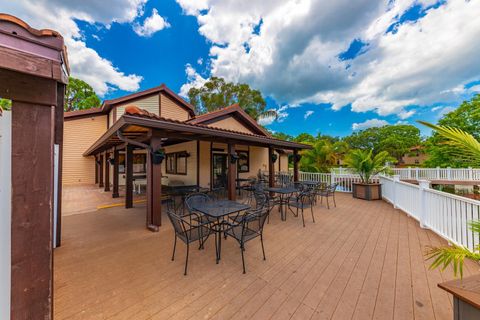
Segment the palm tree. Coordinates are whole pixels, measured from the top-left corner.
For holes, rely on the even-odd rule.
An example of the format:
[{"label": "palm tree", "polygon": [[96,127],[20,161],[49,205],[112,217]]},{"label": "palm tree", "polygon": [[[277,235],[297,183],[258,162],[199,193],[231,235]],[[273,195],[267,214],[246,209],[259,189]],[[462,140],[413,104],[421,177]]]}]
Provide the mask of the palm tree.
[{"label": "palm tree", "polygon": [[[426,255],[428,260],[433,260],[430,269],[434,269],[440,267],[444,270],[451,264],[453,267],[453,271],[455,276],[459,275],[463,278],[463,268],[465,258],[476,262],[480,262],[480,244],[475,247],[473,253],[463,246],[451,245],[453,246],[433,247],[429,248]],[[423,121],[418,122],[436,131],[442,136],[448,139],[448,143],[456,147],[456,152],[461,156],[476,160],[480,158],[480,142],[470,134],[460,129],[447,126],[440,126],[431,124]],[[470,221],[469,224],[470,229],[475,233],[480,234],[480,221]]]},{"label": "palm tree", "polygon": [[311,172],[329,172],[330,168],[336,164],[338,159],[335,148],[333,144],[326,140],[319,140],[312,144],[313,149],[302,151],[302,157],[300,161],[300,167],[302,171]]},{"label": "palm tree", "polygon": [[346,165],[350,168],[356,173],[360,176],[362,183],[366,184],[371,182],[371,178],[379,173],[384,172],[388,169],[387,163],[392,159],[386,151],[382,151],[374,156],[372,154],[372,150],[352,150],[347,156],[345,160]]}]

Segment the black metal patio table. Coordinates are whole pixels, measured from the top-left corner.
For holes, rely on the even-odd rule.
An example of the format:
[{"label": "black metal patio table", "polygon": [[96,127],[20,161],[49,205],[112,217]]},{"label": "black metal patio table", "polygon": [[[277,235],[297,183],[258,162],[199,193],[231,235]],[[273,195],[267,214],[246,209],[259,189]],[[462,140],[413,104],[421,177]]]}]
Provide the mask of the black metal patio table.
[{"label": "black metal patio table", "polygon": [[279,195],[279,208],[281,216],[282,221],[286,221],[286,211],[284,207],[288,202],[288,201],[292,194],[297,193],[299,190],[292,186],[288,186],[290,187],[268,187],[264,189],[264,191],[271,192],[275,193]]},{"label": "black metal patio table", "polygon": [[207,216],[216,222],[212,227],[212,229],[215,233],[216,249],[216,263],[218,263],[221,257],[221,243],[222,233],[224,230],[225,218],[233,214],[237,214],[242,211],[252,208],[248,205],[230,200],[218,200],[214,201],[203,203],[195,204],[193,208],[196,211]]},{"label": "black metal patio table", "polygon": [[179,185],[177,186],[162,186],[162,193],[169,196],[173,199],[174,203],[177,203],[176,199],[181,198],[180,205],[176,206],[176,210],[177,210],[181,207],[182,213],[184,209],[184,203],[186,196],[192,193],[197,192],[205,192],[209,190],[201,187],[197,185]]}]

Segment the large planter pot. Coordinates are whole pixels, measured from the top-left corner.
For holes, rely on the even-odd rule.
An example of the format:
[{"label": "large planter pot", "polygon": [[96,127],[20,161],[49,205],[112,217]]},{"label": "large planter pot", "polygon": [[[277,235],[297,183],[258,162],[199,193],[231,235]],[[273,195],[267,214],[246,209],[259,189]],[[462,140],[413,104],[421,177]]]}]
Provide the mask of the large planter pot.
[{"label": "large planter pot", "polygon": [[370,184],[364,183],[353,183],[352,188],[352,193],[354,198],[362,199],[367,200],[380,200],[382,199],[381,188],[381,184],[377,183]]}]

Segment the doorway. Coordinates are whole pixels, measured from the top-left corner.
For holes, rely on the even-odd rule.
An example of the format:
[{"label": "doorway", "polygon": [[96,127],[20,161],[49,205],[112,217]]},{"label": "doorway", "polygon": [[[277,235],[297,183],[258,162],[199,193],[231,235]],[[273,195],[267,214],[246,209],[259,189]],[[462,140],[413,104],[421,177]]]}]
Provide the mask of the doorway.
[{"label": "doorway", "polygon": [[226,188],[227,184],[227,154],[223,154],[216,153],[212,154],[212,187],[215,188]]}]

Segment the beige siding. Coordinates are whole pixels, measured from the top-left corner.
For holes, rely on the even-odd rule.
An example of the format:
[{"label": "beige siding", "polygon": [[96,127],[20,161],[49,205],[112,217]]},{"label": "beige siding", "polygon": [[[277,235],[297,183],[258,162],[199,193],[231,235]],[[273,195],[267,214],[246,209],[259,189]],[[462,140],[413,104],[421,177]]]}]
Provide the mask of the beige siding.
[{"label": "beige siding", "polygon": [[182,121],[187,121],[190,117],[188,111],[184,108],[179,105],[167,96],[162,93],[161,96],[161,116],[165,118],[170,119]]},{"label": "beige siding", "polygon": [[124,113],[125,111],[125,107],[130,105],[134,105],[140,108],[148,111],[154,114],[159,115],[159,96],[156,94],[151,96],[139,99],[126,103],[117,106],[116,109],[117,109],[116,114],[117,118],[116,120],[121,117]]},{"label": "beige siding", "polygon": [[64,127],[63,172],[63,184],[71,184],[86,183],[93,184],[95,179],[95,162],[93,157],[83,157],[84,152],[107,130],[107,115],[99,116],[66,121],[65,120]]},{"label": "beige siding", "polygon": [[212,123],[208,126],[225,129],[232,130],[245,133],[250,133],[248,134],[254,133],[237,120],[231,116],[229,117]]},{"label": "beige siding", "polygon": [[[171,183],[173,181],[180,181],[187,185],[197,185],[197,152],[196,141],[191,141],[182,143],[171,146],[165,147],[165,153],[178,152],[187,151],[190,155],[187,159],[187,175],[171,174],[165,172],[166,166],[166,160],[162,164],[162,174],[164,177],[168,177],[168,183]],[[167,178],[163,180],[166,182]]]}]

